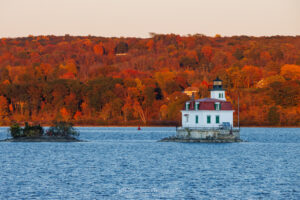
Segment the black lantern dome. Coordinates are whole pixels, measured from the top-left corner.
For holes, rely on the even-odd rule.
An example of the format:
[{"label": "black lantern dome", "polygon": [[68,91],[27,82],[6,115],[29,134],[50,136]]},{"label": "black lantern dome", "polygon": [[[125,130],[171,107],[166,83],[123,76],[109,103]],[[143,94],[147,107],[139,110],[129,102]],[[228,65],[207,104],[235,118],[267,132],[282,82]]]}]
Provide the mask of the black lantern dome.
[{"label": "black lantern dome", "polygon": [[221,78],[220,80],[218,76],[213,82],[213,90],[224,90],[222,86],[222,81]]}]

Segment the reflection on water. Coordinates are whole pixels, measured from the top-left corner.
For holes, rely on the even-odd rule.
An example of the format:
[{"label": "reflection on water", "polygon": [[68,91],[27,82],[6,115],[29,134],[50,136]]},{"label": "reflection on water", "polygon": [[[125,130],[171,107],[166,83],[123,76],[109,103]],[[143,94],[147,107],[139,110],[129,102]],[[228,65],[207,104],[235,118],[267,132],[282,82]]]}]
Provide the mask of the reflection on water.
[{"label": "reflection on water", "polygon": [[[134,128],[78,128],[81,133],[80,138],[89,142],[77,143],[0,143],[0,199],[131,199],[155,199],[159,198],[198,199],[225,199],[300,199],[300,128],[241,128],[241,138],[248,141],[244,143],[217,144],[160,143],[156,140],[175,134],[175,128],[142,128],[141,132]],[[0,128],[0,139],[6,138],[6,128]]]}]

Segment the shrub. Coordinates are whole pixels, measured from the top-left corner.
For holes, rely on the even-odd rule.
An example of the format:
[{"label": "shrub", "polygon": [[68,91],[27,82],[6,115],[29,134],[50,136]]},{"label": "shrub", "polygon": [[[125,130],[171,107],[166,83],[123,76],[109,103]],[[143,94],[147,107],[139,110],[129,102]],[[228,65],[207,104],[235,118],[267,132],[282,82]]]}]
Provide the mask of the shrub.
[{"label": "shrub", "polygon": [[40,125],[36,125],[32,126],[28,125],[27,121],[25,124],[25,127],[23,128],[20,127],[19,124],[16,123],[10,126],[10,131],[11,135],[13,138],[24,137],[35,137],[42,136],[44,134],[44,130],[43,129]]},{"label": "shrub", "polygon": [[21,127],[20,128],[19,124],[15,123],[16,124],[11,125],[9,130],[11,135],[13,138],[22,137],[23,135],[23,131]]},{"label": "shrub", "polygon": [[60,121],[62,122],[54,122],[52,126],[48,129],[47,134],[49,136],[62,136],[66,137],[71,136],[79,136],[79,132],[78,132],[73,128],[73,124],[71,123]]},{"label": "shrub", "polygon": [[24,130],[23,128],[23,133],[25,137],[35,137],[42,136],[44,134],[44,130],[40,125],[36,125],[32,126],[28,125],[27,121],[25,124]]}]

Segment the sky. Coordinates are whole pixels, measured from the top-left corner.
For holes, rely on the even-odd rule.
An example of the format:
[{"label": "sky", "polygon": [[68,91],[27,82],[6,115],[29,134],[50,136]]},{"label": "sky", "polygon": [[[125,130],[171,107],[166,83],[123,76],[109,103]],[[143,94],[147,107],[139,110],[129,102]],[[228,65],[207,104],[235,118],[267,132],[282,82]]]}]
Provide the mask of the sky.
[{"label": "sky", "polygon": [[63,35],[67,34],[84,36],[89,35],[109,37],[149,37],[150,32],[165,34],[171,33],[183,35],[194,34],[202,34],[210,36],[214,36],[219,33],[222,36],[243,35],[260,36],[283,35],[300,35],[300,0],[0,0],[0,37],[22,37],[30,35]]}]

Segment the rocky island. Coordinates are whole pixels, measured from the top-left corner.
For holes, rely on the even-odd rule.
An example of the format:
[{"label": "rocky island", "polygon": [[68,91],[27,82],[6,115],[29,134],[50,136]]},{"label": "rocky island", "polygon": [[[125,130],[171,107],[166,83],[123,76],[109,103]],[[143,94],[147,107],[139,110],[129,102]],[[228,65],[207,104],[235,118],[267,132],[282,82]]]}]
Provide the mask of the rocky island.
[{"label": "rocky island", "polygon": [[11,136],[12,137],[4,140],[1,140],[1,142],[78,142],[82,141],[78,139],[77,136],[79,136],[79,132],[74,129],[72,124],[71,123],[63,122],[53,122],[53,125],[46,131],[44,131],[44,128],[39,125],[29,125],[26,121],[24,128],[20,127],[20,125],[16,123],[10,126],[9,131]]}]

